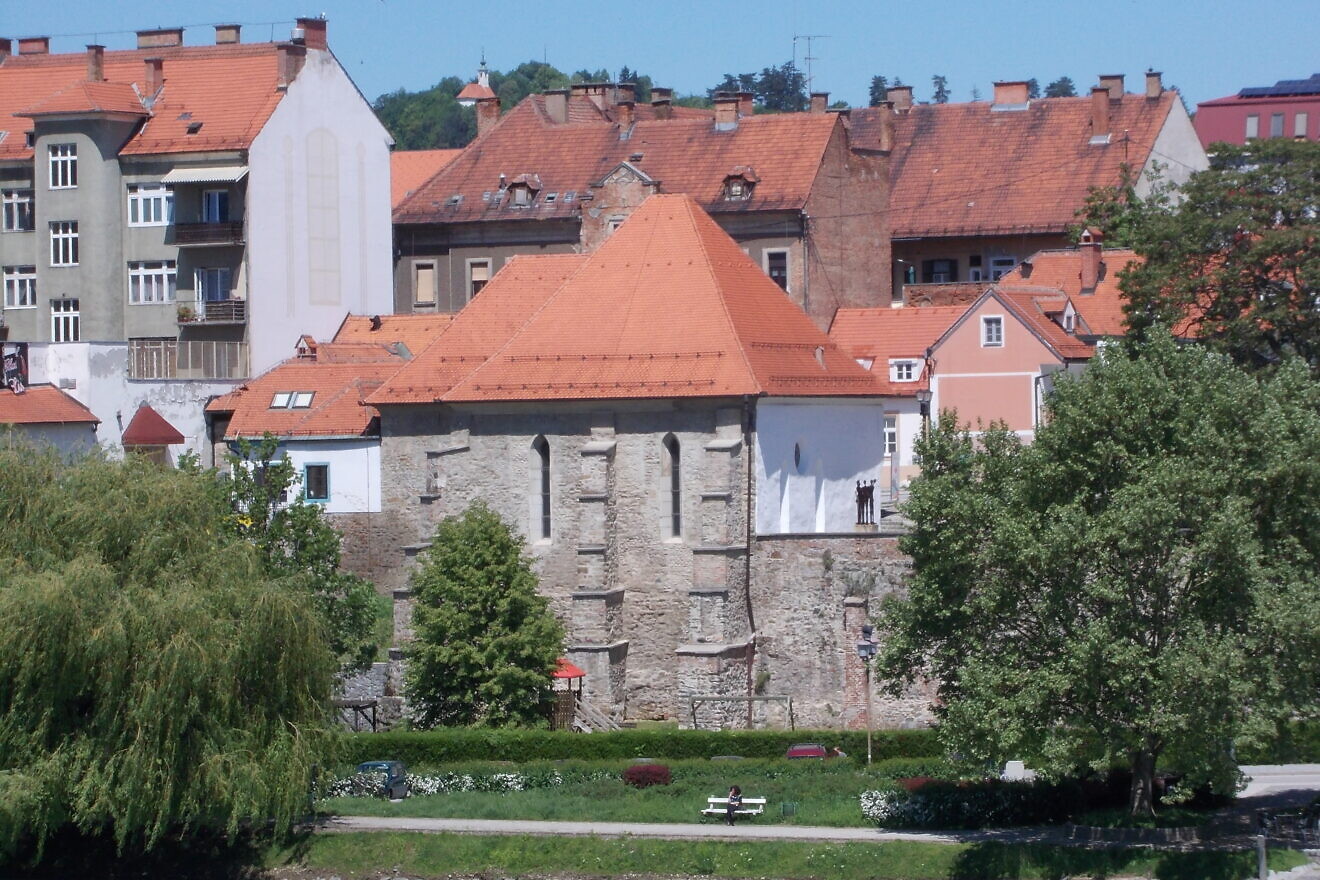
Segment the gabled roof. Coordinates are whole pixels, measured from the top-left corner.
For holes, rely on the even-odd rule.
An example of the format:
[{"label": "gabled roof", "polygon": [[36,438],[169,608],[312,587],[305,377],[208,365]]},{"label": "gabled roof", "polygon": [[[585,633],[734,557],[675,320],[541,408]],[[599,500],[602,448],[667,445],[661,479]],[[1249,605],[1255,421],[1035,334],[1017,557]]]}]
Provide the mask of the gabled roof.
[{"label": "gabled roof", "polygon": [[185,437],[152,407],[144,403],[140,405],[125,429],[121,438],[122,445],[126,447],[141,446],[168,446],[185,442]]},{"label": "gabled roof", "polygon": [[6,389],[0,388],[0,424],[23,425],[82,423],[97,425],[100,421],[89,409],[62,390],[52,385],[39,384],[28,386],[23,394],[15,394]]},{"label": "gabled roof", "polygon": [[[428,351],[400,371],[371,402],[468,402],[605,399],[654,399],[764,395],[787,396],[871,396],[881,392],[871,376],[833,343],[691,198],[679,194],[648,198],[597,251],[588,257],[532,311],[495,349],[493,335],[471,349],[493,352],[478,363],[467,362],[436,383],[433,356],[454,356],[469,341],[464,311]],[[506,267],[470,306],[502,311],[523,299],[516,284],[496,288]],[[524,257],[510,263],[525,270],[548,257]]]},{"label": "gabled roof", "polygon": [[870,369],[877,382],[886,386],[888,395],[909,396],[927,386],[928,377],[924,375],[916,382],[889,382],[888,364],[891,359],[916,359],[924,362],[927,349],[967,310],[967,306],[931,306],[927,307],[881,308],[846,308],[838,310],[830,329],[830,338],[855,358],[872,360]]},{"label": "gabled roof", "polygon": [[455,98],[459,101],[474,101],[496,97],[495,94],[488,86],[480,84],[479,82],[468,82]]},{"label": "gabled roof", "polygon": [[391,184],[391,206],[396,207],[423,183],[460,154],[462,149],[437,149],[433,150],[400,150],[392,152],[390,156]]},{"label": "gabled roof", "polygon": [[[992,299],[997,302],[1061,360],[1086,360],[1094,354],[1094,346],[1067,332],[1050,316],[1063,313],[1070,300],[1058,291],[1045,288],[1004,285],[1002,279],[973,303],[962,308],[962,312],[930,346],[932,353],[986,302]],[[1085,333],[1086,327],[1078,327],[1078,332]]]},{"label": "gabled roof", "polygon": [[1082,250],[1071,248],[1039,251],[1004,276],[999,283],[1009,286],[1028,286],[1051,289],[1067,295],[1093,335],[1104,336],[1121,336],[1127,334],[1123,309],[1125,298],[1117,282],[1120,272],[1129,265],[1144,260],[1128,248],[1107,248],[1101,251],[1101,266],[1098,283],[1093,291],[1081,291]]},{"label": "gabled roof", "polygon": [[364,315],[347,315],[333,338],[332,343],[367,343],[385,345],[402,342],[413,355],[420,354],[452,321],[455,315],[447,314],[409,314],[372,316]]},{"label": "gabled roof", "polygon": [[[1118,184],[1123,163],[1137,170],[1143,168],[1178,96],[1173,90],[1154,98],[1129,94],[1110,102],[1110,143],[1092,144],[1090,97],[1037,99],[1024,110],[994,111],[988,101],[917,106],[893,117],[894,137],[890,168],[890,226],[894,238],[1025,233],[1061,233],[1077,220],[1073,213],[1084,204],[1089,187]],[[883,107],[851,110],[850,125],[857,136],[879,138]]]},{"label": "gabled roof", "polygon": [[[278,87],[278,51],[276,43],[239,43],[208,46],[178,46],[104,52],[103,62],[104,83],[87,83],[87,61],[85,53],[10,55],[0,63],[0,131],[9,132],[0,142],[0,159],[31,159],[24,135],[32,129],[33,119],[20,113],[143,112],[142,101],[130,101],[130,97],[155,98],[150,117],[120,150],[121,154],[144,154],[247,150],[285,94]],[[163,58],[164,86],[157,96],[146,95],[145,59]],[[202,124],[195,134],[188,134],[189,125]]]},{"label": "gabled roof", "polygon": [[[659,183],[662,192],[687,194],[708,212],[752,212],[803,209],[838,121],[837,114],[770,114],[740,118],[734,130],[716,132],[710,112],[673,108],[674,118],[656,119],[650,104],[637,104],[635,124],[625,129],[615,120],[616,108],[601,109],[588,98],[569,98],[566,123],[554,123],[545,108],[545,95],[529,96],[395,209],[395,223],[467,222],[488,220],[517,221],[576,218],[584,195],[620,163],[628,162]],[[501,191],[501,174],[506,182],[525,174],[537,174],[543,186],[530,207],[514,207]],[[724,179],[739,165],[753,170],[759,179],[746,200],[724,200]]]}]

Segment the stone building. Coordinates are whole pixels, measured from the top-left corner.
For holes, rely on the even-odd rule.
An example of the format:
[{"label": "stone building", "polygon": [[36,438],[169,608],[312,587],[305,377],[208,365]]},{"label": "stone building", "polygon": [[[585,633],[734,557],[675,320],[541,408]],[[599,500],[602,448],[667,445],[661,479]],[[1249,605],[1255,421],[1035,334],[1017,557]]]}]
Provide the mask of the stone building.
[{"label": "stone building", "polygon": [[[436,522],[482,498],[525,536],[542,588],[568,629],[567,657],[586,671],[585,698],[615,718],[671,718],[700,726],[787,722],[787,698],[797,725],[861,725],[864,696],[854,645],[871,601],[902,585],[907,563],[896,550],[897,528],[874,524],[857,491],[884,477],[885,388],[828,339],[694,199],[675,194],[648,197],[593,254],[512,258],[436,340],[365,398],[380,414],[381,504],[396,513],[409,542],[381,578],[388,586],[405,587],[410,558],[424,548]],[[878,724],[922,724],[928,717],[922,696],[875,704]]]},{"label": "stone building", "polygon": [[753,115],[750,94],[717,95],[713,112],[673,106],[669,89],[653,89],[651,103],[636,103],[631,84],[578,84],[569,89],[530,96],[501,118],[497,96],[477,96],[478,136],[472,144],[395,208],[395,312],[457,311],[470,301],[513,255],[590,253],[650,195],[686,193],[824,330],[837,308],[888,305],[889,251],[886,217],[889,181],[888,160],[872,133],[850,131],[838,113],[826,112],[825,95],[813,95],[811,113]]}]

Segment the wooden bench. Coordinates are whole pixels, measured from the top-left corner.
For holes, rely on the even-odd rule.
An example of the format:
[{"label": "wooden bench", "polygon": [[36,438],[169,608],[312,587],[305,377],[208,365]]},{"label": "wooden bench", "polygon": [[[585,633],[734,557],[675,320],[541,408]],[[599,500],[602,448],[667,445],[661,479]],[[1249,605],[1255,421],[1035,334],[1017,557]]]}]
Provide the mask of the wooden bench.
[{"label": "wooden bench", "polygon": [[[743,797],[742,802],[742,808],[735,810],[735,816],[742,817],[751,817],[761,815],[767,802],[766,798]],[[708,797],[708,806],[701,811],[703,820],[708,816],[726,817],[729,798],[725,797]]]}]

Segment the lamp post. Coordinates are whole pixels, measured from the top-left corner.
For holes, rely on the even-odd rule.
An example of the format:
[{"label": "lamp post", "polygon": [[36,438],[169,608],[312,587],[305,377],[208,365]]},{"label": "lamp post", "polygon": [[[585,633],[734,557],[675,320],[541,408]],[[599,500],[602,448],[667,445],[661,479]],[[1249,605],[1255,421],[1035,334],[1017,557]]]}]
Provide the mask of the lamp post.
[{"label": "lamp post", "polygon": [[874,638],[874,627],[865,623],[861,628],[861,637],[856,646],[857,655],[863,664],[864,672],[865,700],[865,720],[867,739],[867,761],[868,767],[872,762],[872,735],[871,714],[870,663],[877,653],[877,647]]},{"label": "lamp post", "polygon": [[923,422],[923,432],[928,428],[930,417],[930,406],[933,395],[929,388],[919,389],[916,393],[916,399],[920,408],[920,412]]}]

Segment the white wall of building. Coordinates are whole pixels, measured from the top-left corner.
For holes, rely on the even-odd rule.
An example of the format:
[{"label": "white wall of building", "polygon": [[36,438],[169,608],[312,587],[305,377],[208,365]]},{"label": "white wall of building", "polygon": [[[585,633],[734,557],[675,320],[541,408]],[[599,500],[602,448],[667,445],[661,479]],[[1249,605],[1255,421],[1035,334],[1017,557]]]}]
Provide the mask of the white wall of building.
[{"label": "white wall of building", "polygon": [[258,375],[287,356],[301,333],[329,340],[347,312],[385,315],[393,311],[389,150],[391,140],[368,104],[330,52],[309,49],[304,66],[250,148],[247,203],[251,375]]},{"label": "white wall of building", "polygon": [[185,443],[168,448],[171,462],[185,451],[195,452],[205,460],[206,442],[204,407],[211,398],[229,392],[239,383],[235,381],[129,380],[127,376],[128,351],[125,343],[34,343],[29,346],[29,376],[32,383],[49,383],[60,387],[91,410],[100,420],[96,440],[113,454],[123,451],[119,440],[140,404],[147,403],[185,436]]},{"label": "white wall of building", "polygon": [[[1174,102],[1164,126],[1160,130],[1150,156],[1135,187],[1138,195],[1144,198],[1150,195],[1153,186],[1159,182],[1180,185],[1186,182],[1194,172],[1209,168],[1209,161],[1189,116],[1180,102]],[[1157,164],[1159,173],[1155,174]]]},{"label": "white wall of building", "polygon": [[921,420],[915,401],[877,398],[851,399],[801,399],[761,400],[756,409],[756,527],[757,535],[852,532],[856,521],[855,491],[858,481],[876,480],[877,517],[881,500],[887,496],[891,477],[889,463],[884,456],[884,419],[887,413],[897,416],[900,480],[905,482],[912,455],[912,445],[919,432]]},{"label": "white wall of building", "polygon": [[324,512],[333,514],[348,513],[379,512],[381,508],[380,475],[380,441],[374,438],[334,440],[291,440],[281,443],[274,454],[276,458],[287,454],[299,481],[294,493],[300,493],[304,489],[301,482],[307,464],[323,464],[328,466],[329,501],[323,504]]}]

